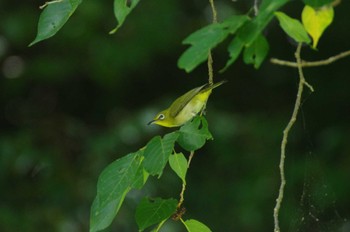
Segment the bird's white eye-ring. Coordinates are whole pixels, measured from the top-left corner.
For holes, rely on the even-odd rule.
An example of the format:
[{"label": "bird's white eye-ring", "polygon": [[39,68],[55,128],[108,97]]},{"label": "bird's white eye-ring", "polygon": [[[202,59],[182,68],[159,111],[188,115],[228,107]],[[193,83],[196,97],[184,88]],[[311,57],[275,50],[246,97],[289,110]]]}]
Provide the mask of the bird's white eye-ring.
[{"label": "bird's white eye-ring", "polygon": [[159,120],[163,120],[165,117],[165,115],[163,114],[159,114],[158,118]]}]

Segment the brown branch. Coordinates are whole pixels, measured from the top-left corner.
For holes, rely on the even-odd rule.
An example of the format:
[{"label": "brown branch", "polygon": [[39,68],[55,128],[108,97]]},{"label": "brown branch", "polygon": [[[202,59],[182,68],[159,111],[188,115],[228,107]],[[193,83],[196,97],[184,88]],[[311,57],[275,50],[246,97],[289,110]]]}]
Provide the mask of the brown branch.
[{"label": "brown branch", "polygon": [[[214,77],[213,70],[213,61],[211,51],[209,51],[208,56],[207,67],[208,65],[208,82],[211,86],[213,83],[213,75]],[[209,0],[210,5],[211,7],[213,19],[212,21],[213,23],[217,23],[217,12],[215,7],[214,0]]]},{"label": "brown branch", "polygon": [[297,62],[298,67],[299,81],[298,90],[296,99],[292,115],[288,123],[283,132],[283,138],[281,144],[281,148],[280,161],[279,165],[281,182],[280,184],[278,197],[276,199],[276,203],[273,214],[274,220],[274,232],[280,232],[279,218],[279,214],[281,206],[283,200],[285,185],[286,185],[285,172],[284,165],[286,157],[286,149],[289,133],[293,126],[297,118],[301,103],[302,96],[304,85],[310,88],[311,91],[313,91],[313,87],[306,82],[303,72],[302,67],[302,63],[300,55],[302,45],[300,42],[295,53],[295,57]]},{"label": "brown branch", "polygon": [[[349,50],[328,58],[324,60],[316,61],[301,61],[300,65],[302,66],[300,67],[315,67],[319,66],[328,65],[340,59],[345,57],[350,56],[350,50]],[[296,62],[287,61],[274,58],[271,58],[270,61],[272,63],[278,65],[296,68],[298,68],[298,63]]]},{"label": "brown branch", "polygon": [[[180,193],[180,197],[177,207],[178,210],[181,210],[181,207],[184,201],[184,193],[186,189],[186,185],[183,181],[182,185],[182,189]],[[187,168],[188,169],[189,169],[191,161],[195,153],[193,152],[195,151],[191,151],[190,154],[188,161]]]}]

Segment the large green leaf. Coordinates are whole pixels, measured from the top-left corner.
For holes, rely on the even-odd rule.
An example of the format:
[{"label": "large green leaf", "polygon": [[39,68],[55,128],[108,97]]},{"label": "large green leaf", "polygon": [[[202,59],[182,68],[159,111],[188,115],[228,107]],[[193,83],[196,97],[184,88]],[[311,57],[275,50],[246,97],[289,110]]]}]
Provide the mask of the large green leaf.
[{"label": "large green leaf", "polygon": [[202,147],[208,139],[212,139],[212,136],[208,128],[208,124],[205,118],[204,117],[196,116],[192,121],[188,122],[180,128],[179,133],[180,131],[179,136],[177,140],[181,147],[188,151],[194,151]]},{"label": "large green leaf", "polygon": [[188,167],[188,163],[187,160],[183,154],[184,153],[178,153],[176,154],[170,155],[169,160],[169,164],[173,171],[179,176],[182,181],[182,182],[186,184],[186,175]]},{"label": "large green leaf", "polygon": [[290,17],[282,12],[275,12],[275,14],[280,23],[280,25],[287,35],[288,35],[296,41],[300,43],[304,42],[305,43],[309,44],[311,41],[304,27],[299,20],[294,19]]},{"label": "large green leaf", "polygon": [[158,198],[152,199],[144,198],[137,207],[136,212],[136,221],[138,225],[140,231],[142,231],[148,227],[155,224],[159,223],[164,220],[168,218],[173,214],[176,212],[177,204],[178,204],[177,200],[173,199],[164,199]]},{"label": "large green leaf", "polygon": [[188,72],[192,71],[196,67],[203,62],[208,58],[209,51],[214,48],[225,39],[228,35],[236,32],[248,19],[247,15],[236,15],[227,19],[221,23],[217,23],[209,25],[198,30],[193,33],[186,38],[182,43],[192,45],[182,54],[178,61],[178,67],[184,69]]},{"label": "large green leaf", "polygon": [[90,232],[101,230],[109,226],[118,212],[121,205],[124,200],[125,196],[135,184],[135,179],[140,178],[136,175],[140,175],[140,170],[142,167],[142,152],[138,150],[138,152],[127,155],[113,162],[105,168],[99,177],[97,188],[97,194],[91,208],[90,221]]},{"label": "large green leaf", "polygon": [[207,226],[202,223],[198,221],[193,219],[189,219],[184,222],[184,224],[188,232],[211,232],[211,231]]},{"label": "large green leaf", "polygon": [[158,175],[158,177],[160,177],[166,164],[167,164],[169,157],[173,150],[174,144],[178,136],[178,133],[173,132],[165,135],[163,139],[159,136],[154,137],[146,146],[145,150],[144,151],[144,156],[145,158],[143,164],[146,171],[152,175]]},{"label": "large green leaf", "polygon": [[122,25],[124,22],[126,18],[130,13],[136,6],[139,2],[141,0],[114,0],[114,14],[118,22],[117,26],[111,32],[110,30],[110,34],[112,34],[116,32]]},{"label": "large green leaf", "polygon": [[256,38],[256,39],[250,46],[245,48],[244,52],[243,59],[246,64],[253,64],[254,68],[258,69],[264,60],[268,53],[269,47],[269,45],[267,41],[264,36],[260,35]]},{"label": "large green leaf", "polygon": [[78,7],[82,0],[61,0],[63,1],[54,2],[46,6],[40,16],[38,24],[38,29],[36,37],[29,45],[29,47],[41,41],[49,38],[56,34],[63,26]]}]

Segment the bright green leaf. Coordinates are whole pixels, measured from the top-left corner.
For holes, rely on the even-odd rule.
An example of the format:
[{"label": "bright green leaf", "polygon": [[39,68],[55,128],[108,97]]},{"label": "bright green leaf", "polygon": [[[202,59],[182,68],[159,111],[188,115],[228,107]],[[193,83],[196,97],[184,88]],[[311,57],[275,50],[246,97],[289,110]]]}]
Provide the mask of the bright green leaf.
[{"label": "bright green leaf", "polygon": [[325,6],[330,4],[335,1],[333,0],[304,0],[302,1],[306,4],[304,5],[308,5],[314,8],[317,8]]},{"label": "bright green leaf", "polygon": [[226,38],[230,34],[235,33],[237,29],[241,27],[249,18],[244,15],[236,15],[231,17],[220,23],[211,24],[196,31],[187,37],[183,42],[185,44],[191,44],[192,46],[187,49],[181,56],[178,61],[178,67],[184,69],[188,72],[192,71],[196,67],[203,62],[208,58],[209,51],[214,48]]},{"label": "bright green leaf", "polygon": [[99,177],[97,188],[97,194],[91,208],[90,221],[90,231],[92,232],[102,230],[110,225],[117,213],[126,195],[134,184],[140,169],[142,161],[141,151],[127,155],[113,162],[105,168]]},{"label": "bright green leaf", "polygon": [[285,32],[285,33],[296,41],[300,43],[304,42],[308,44],[311,42],[309,37],[304,27],[299,20],[294,19],[288,16],[282,12],[275,12],[275,14],[280,23],[280,25]]},{"label": "bright green leaf", "polygon": [[110,34],[112,34],[116,32],[122,25],[124,22],[126,18],[130,13],[136,6],[139,2],[141,0],[114,0],[114,14],[118,22],[117,26],[111,32],[110,30]]},{"label": "bright green leaf", "polygon": [[198,221],[193,219],[188,219],[190,220],[186,220],[185,223],[184,222],[186,228],[188,232],[211,232],[211,231],[207,226],[202,223]]},{"label": "bright green leaf", "polygon": [[168,218],[176,212],[177,204],[178,204],[177,200],[173,199],[164,199],[158,198],[152,199],[144,198],[137,207],[136,212],[136,221],[138,225],[140,231],[142,231],[152,225],[159,223],[164,220]]},{"label": "bright green leaf", "polygon": [[169,164],[173,171],[179,176],[182,181],[182,182],[186,184],[186,175],[188,167],[188,165],[187,160],[183,154],[184,153],[176,153],[178,154],[170,155],[169,160]]},{"label": "bright green leaf", "polygon": [[269,47],[269,45],[267,41],[264,36],[260,35],[256,39],[250,46],[245,48],[244,52],[243,59],[246,64],[253,64],[255,69],[258,69],[264,60],[268,53]]},{"label": "bright green leaf", "polygon": [[29,45],[29,47],[41,41],[49,38],[56,34],[63,26],[68,20],[77,8],[81,1],[82,0],[61,0],[63,1],[54,2],[46,6],[42,12],[39,19],[38,25],[38,29],[36,37]]},{"label": "bright green leaf", "polygon": [[316,48],[319,40],[323,33],[326,28],[332,23],[334,16],[334,12],[333,7],[323,7],[317,10],[307,5],[303,8],[302,15],[302,21],[304,26],[306,30],[310,35],[313,39],[313,48]]},{"label": "bright green leaf", "polygon": [[173,150],[174,144],[179,134],[174,132],[172,133],[167,134],[162,138],[159,136],[154,137],[146,146],[145,150],[144,151],[144,156],[145,158],[143,162],[144,167],[149,174],[154,175],[158,175],[158,177],[160,177],[166,164],[167,164],[169,157]]},{"label": "bright green leaf", "polygon": [[212,136],[208,128],[208,124],[205,118],[204,117],[196,116],[192,121],[188,122],[180,128],[179,133],[180,131],[179,136],[177,140],[181,147],[188,151],[194,151],[202,147],[208,139],[212,139]]}]

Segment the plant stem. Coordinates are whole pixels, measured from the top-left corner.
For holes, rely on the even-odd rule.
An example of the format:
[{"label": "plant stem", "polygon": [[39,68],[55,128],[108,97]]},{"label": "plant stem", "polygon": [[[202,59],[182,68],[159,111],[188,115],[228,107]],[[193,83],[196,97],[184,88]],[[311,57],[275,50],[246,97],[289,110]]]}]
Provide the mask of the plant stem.
[{"label": "plant stem", "polygon": [[278,197],[277,197],[273,215],[274,219],[274,232],[280,232],[279,218],[279,214],[281,206],[283,200],[285,185],[286,185],[285,172],[284,165],[286,157],[286,149],[289,133],[293,126],[297,118],[301,103],[302,96],[304,85],[310,88],[311,91],[313,91],[313,87],[306,82],[303,72],[302,67],[302,63],[300,55],[301,51],[302,44],[300,42],[295,53],[295,57],[297,62],[298,68],[299,81],[297,95],[292,115],[288,123],[283,132],[283,138],[281,144],[281,148],[280,161],[279,165],[281,182],[280,184]]},{"label": "plant stem", "polygon": [[47,2],[46,2],[41,6],[38,7],[41,9],[43,9],[47,6],[51,4],[62,2],[62,0],[55,0]]},{"label": "plant stem", "polygon": [[[208,60],[207,64],[208,68],[208,82],[211,86],[213,83],[213,61],[211,51],[209,51],[208,56]],[[213,19],[212,21],[213,23],[217,23],[217,12],[215,7],[214,0],[209,0],[210,5],[211,7]]]},{"label": "plant stem", "polygon": [[[317,61],[301,61],[300,63],[301,67],[315,67],[319,66],[328,65],[340,59],[345,57],[350,56],[350,50],[343,52],[336,55],[323,60]],[[298,68],[298,63],[296,62],[287,61],[274,58],[271,58],[270,61],[271,63],[283,66]]]}]

